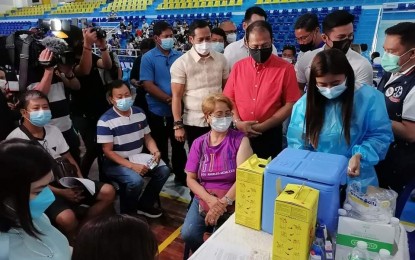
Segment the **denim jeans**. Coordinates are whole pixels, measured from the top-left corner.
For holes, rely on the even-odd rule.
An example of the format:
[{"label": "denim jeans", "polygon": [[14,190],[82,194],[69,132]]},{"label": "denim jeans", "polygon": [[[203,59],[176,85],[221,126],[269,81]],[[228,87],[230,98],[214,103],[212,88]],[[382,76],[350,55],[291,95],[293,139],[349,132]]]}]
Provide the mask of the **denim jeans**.
[{"label": "denim jeans", "polygon": [[199,202],[198,198],[194,197],[186,215],[181,231],[181,238],[185,241],[186,245],[190,247],[191,251],[194,252],[204,243],[203,236],[207,229],[208,228],[205,223],[205,218],[199,214]]},{"label": "denim jeans", "polygon": [[152,178],[147,185],[143,193],[140,197],[144,184],[144,177],[132,170],[106,159],[103,164],[105,173],[110,180],[117,182],[120,186],[120,212],[127,214],[136,213],[138,205],[144,208],[152,207],[157,199],[162,188],[170,174],[170,170],[166,165],[157,167],[146,175]]}]

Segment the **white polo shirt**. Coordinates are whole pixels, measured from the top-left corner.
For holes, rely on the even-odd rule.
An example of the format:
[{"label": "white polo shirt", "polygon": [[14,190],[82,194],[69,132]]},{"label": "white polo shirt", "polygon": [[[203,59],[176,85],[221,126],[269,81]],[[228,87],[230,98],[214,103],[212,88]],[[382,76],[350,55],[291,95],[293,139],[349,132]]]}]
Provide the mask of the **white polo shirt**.
[{"label": "white polo shirt", "polygon": [[[366,85],[373,86],[373,70],[372,66],[368,60],[364,57],[350,48],[346,54],[347,58],[354,71],[355,77],[355,87],[359,89],[362,85]],[[296,76],[298,83],[307,83],[308,85],[310,74],[311,64],[313,60],[317,53],[323,51],[326,45],[322,46],[324,47],[307,52],[299,59],[295,65]]]},{"label": "white polo shirt", "polygon": [[[245,46],[244,42],[244,38],[230,44],[226,47],[224,51],[224,55],[226,59],[230,69],[232,68],[235,63],[249,56],[249,49]],[[278,55],[277,50],[273,44],[273,53],[274,55]]]}]

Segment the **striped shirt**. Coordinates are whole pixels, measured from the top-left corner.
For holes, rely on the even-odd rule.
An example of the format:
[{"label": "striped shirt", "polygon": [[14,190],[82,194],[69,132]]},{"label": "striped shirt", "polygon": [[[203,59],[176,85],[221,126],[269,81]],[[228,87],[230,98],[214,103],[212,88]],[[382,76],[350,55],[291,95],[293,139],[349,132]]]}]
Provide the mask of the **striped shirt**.
[{"label": "striped shirt", "polygon": [[113,151],[123,158],[127,158],[131,156],[142,152],[144,140],[144,135],[149,134],[150,130],[144,113],[140,108],[132,106],[130,117],[120,115],[113,107],[103,114],[99,120],[97,126],[97,143],[113,143]]}]

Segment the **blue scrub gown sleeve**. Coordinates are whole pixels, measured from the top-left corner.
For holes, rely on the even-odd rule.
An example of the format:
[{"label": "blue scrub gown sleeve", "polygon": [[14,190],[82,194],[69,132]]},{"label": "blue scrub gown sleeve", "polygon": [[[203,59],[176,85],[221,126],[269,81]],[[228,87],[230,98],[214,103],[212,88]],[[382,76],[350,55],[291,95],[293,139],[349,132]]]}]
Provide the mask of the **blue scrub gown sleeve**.
[{"label": "blue scrub gown sleeve", "polygon": [[376,165],[379,161],[384,159],[388,150],[390,144],[393,140],[393,135],[391,122],[388,115],[384,98],[382,94],[376,90],[373,91],[373,95],[367,96],[365,102],[368,102],[368,109],[366,109],[364,119],[367,129],[366,133],[363,138],[363,141],[358,145],[354,145],[352,149],[352,155],[358,154],[362,154],[362,163],[370,165]]},{"label": "blue scrub gown sleeve", "polygon": [[305,130],[304,125],[306,102],[306,95],[302,95],[304,96],[301,98],[294,104],[292,112],[289,126],[287,132],[287,143],[288,147],[298,149],[308,150],[308,145],[305,144],[304,135]]}]

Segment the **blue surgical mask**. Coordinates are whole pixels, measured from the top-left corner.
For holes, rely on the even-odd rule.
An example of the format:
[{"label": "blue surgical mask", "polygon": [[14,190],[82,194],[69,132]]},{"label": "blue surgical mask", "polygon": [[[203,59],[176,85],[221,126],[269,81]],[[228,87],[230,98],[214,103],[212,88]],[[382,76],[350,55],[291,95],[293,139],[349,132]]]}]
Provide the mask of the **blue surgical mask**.
[{"label": "blue surgical mask", "polygon": [[395,55],[390,53],[385,52],[382,57],[381,61],[381,65],[385,71],[393,73],[399,72],[405,64],[411,60],[412,59],[408,59],[408,61],[401,65],[398,64],[401,57],[408,53],[408,52],[414,50],[412,49],[409,50],[400,56]]},{"label": "blue surgical mask", "polygon": [[160,43],[161,48],[167,51],[167,50],[171,50],[173,48],[174,44],[174,39],[172,38],[164,38],[166,39],[161,39],[161,45]]},{"label": "blue surgical mask", "polygon": [[224,51],[224,43],[222,42],[212,42],[211,46],[213,50],[217,51],[215,52],[223,53]]},{"label": "blue surgical mask", "polygon": [[33,111],[29,112],[29,121],[34,125],[38,127],[42,127],[49,123],[51,121],[52,115],[50,110],[39,110],[37,111]]},{"label": "blue surgical mask", "polygon": [[226,132],[229,128],[232,121],[232,117],[223,117],[219,118],[211,116],[211,122],[210,124],[211,128],[217,132]]},{"label": "blue surgical mask", "polygon": [[42,215],[49,206],[55,201],[55,197],[49,187],[45,187],[35,198],[30,200],[29,205],[31,215],[33,219],[37,219],[42,216]]},{"label": "blue surgical mask", "polygon": [[342,84],[335,86],[334,86],[330,88],[326,87],[322,87],[318,86],[317,87],[322,95],[329,99],[334,99],[341,95],[347,88],[346,83],[346,79]]},{"label": "blue surgical mask", "polygon": [[124,112],[129,110],[133,104],[134,102],[132,98],[133,97],[127,97],[125,98],[116,100],[116,106],[120,111],[124,111]]}]

